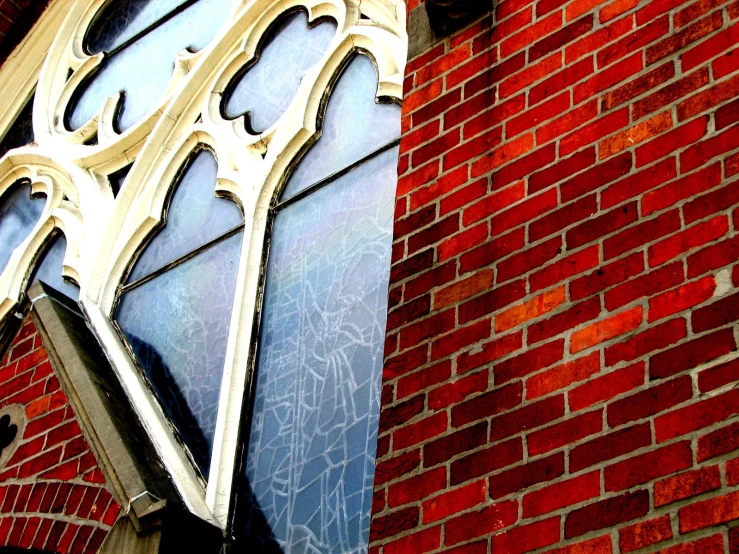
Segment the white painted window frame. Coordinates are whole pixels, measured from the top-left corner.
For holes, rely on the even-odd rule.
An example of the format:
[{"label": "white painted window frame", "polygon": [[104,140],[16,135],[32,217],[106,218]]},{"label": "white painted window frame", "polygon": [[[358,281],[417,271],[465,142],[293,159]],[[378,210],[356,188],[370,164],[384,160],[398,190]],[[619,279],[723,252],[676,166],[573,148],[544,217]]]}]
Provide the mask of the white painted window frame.
[{"label": "white painted window frame", "polygon": [[[173,79],[159,106],[126,132],[116,135],[112,123],[117,97],[110,98],[89,123],[73,133],[63,128],[63,115],[74,90],[101,61],[101,55],[88,56],[81,46],[87,27],[107,0],[54,0],[33,29],[0,69],[0,98],[8,99],[0,108],[0,136],[4,135],[36,87],[33,112],[35,144],[9,151],[0,161],[0,196],[21,177],[30,180],[33,191],[47,194],[45,209],[33,231],[14,251],[0,278],[0,323],[14,316],[35,260],[58,227],[68,240],[63,273],[80,284],[80,304],[189,509],[196,515],[223,528],[228,517],[244,391],[247,383],[263,258],[263,248],[270,203],[301,151],[315,138],[317,121],[329,91],[346,59],[359,49],[372,58],[380,76],[377,97],[401,101],[407,45],[405,0],[245,0],[238,3],[210,46],[195,54],[184,52],[177,57]],[[218,159],[217,191],[238,201],[245,215],[245,228],[218,412],[213,457],[207,484],[200,478],[190,458],[177,441],[170,424],[110,321],[120,283],[151,231],[160,223],[167,196],[181,166],[198,145],[208,146]],[[253,57],[261,36],[280,15],[298,7],[306,8],[311,22],[328,15],[338,23],[336,36],[322,60],[304,76],[291,105],[277,123],[258,136],[247,134],[242,119],[224,120],[219,109],[223,92],[237,71]],[[118,196],[114,198],[107,175],[135,162]],[[83,144],[97,133],[97,145]]]}]

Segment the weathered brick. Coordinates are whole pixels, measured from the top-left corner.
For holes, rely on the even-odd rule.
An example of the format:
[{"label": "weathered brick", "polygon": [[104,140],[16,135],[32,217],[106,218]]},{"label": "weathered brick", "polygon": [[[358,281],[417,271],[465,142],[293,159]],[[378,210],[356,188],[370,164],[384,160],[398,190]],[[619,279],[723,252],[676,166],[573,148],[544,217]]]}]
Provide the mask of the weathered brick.
[{"label": "weathered brick", "polygon": [[625,553],[630,552],[644,548],[672,538],[672,534],[670,520],[669,516],[663,516],[642,522],[620,529],[619,534],[619,542],[621,551]]},{"label": "weathered brick", "polygon": [[566,517],[565,526],[565,538],[573,538],[589,532],[610,527],[645,516],[649,509],[649,494],[645,489],[622,495],[605,499],[570,512]]},{"label": "weathered brick", "polygon": [[662,506],[719,488],[721,485],[721,479],[718,466],[709,466],[703,468],[687,472],[659,481],[654,484],[654,500],[655,506]]},{"label": "weathered brick", "polygon": [[610,492],[621,491],[691,467],[693,459],[693,453],[689,441],[677,443],[633,457],[604,468],[605,491]]}]

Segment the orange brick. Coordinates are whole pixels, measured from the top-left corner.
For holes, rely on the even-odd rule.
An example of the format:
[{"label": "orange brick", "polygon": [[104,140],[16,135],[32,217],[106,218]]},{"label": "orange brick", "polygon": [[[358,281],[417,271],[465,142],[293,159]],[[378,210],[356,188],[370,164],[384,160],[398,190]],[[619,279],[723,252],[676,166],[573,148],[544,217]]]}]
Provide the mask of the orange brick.
[{"label": "orange brick", "polygon": [[473,164],[472,173],[474,177],[479,176],[492,170],[524,154],[532,149],[534,145],[534,137],[533,133],[527,133],[516,139],[507,143],[500,147],[492,151],[487,155]]},{"label": "orange brick", "polygon": [[586,349],[615,337],[633,330],[639,327],[643,319],[643,310],[641,305],[596,323],[572,334],[571,342],[571,352],[575,353]]},{"label": "orange brick", "polygon": [[599,18],[602,24],[634,8],[639,3],[638,0],[617,0],[602,8],[599,13]]},{"label": "orange brick", "polygon": [[435,292],[434,297],[434,309],[440,309],[453,303],[463,300],[492,287],[494,277],[493,270],[487,270],[481,271],[470,277],[459,281]]},{"label": "orange brick", "polygon": [[599,144],[599,158],[602,159],[606,158],[642,142],[652,137],[668,130],[672,128],[672,116],[669,110],[664,112],[629,129],[612,137],[602,140]]},{"label": "orange brick", "polygon": [[562,286],[546,292],[528,301],[515,306],[496,315],[495,320],[495,330],[498,334],[555,309],[565,301],[565,287]]},{"label": "orange brick", "polygon": [[598,352],[561,365],[531,377],[527,382],[526,387],[526,398],[530,400],[543,396],[566,387],[573,383],[585,380],[600,371],[600,356]]}]

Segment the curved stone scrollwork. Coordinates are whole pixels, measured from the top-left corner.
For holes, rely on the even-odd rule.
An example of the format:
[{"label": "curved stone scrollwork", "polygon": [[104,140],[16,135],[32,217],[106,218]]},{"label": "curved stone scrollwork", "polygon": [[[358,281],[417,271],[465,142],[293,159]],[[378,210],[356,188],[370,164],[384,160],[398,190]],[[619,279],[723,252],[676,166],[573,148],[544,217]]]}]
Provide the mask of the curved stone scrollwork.
[{"label": "curved stone scrollwork", "polygon": [[[0,195],[21,178],[47,197],[41,217],[29,235],[15,250],[0,278],[0,318],[9,313],[21,299],[31,267],[56,228],[65,234],[67,245],[63,274],[81,285],[80,303],[161,455],[189,508],[202,518],[223,525],[228,517],[237,446],[238,428],[248,370],[269,209],[300,157],[318,140],[328,98],[342,71],[357,53],[369,57],[378,75],[377,101],[400,103],[407,46],[404,0],[200,0],[187,6],[220,5],[225,23],[192,50],[178,46],[169,60],[173,67],[159,95],[122,126],[120,115],[134,95],[121,95],[122,81],[93,94],[96,80],[105,76],[115,55],[136,33],[88,45],[88,31],[110,4],[109,0],[56,0],[49,11],[57,27],[54,43],[44,45],[40,36],[27,48],[47,48],[42,68],[25,72],[23,89],[30,92],[37,77],[33,117],[36,144],[12,151],[0,160]],[[122,286],[139,253],[164,221],[168,199],[185,162],[194,150],[205,147],[214,153],[218,167],[214,193],[236,201],[244,215],[241,253],[209,474],[202,479],[181,447],[164,412],[153,397],[112,322]],[[247,119],[246,112],[258,113],[260,93],[232,112],[224,108],[224,100],[276,42],[270,31],[290,17],[302,27],[328,25],[334,28],[307,60],[302,77],[290,80],[291,90],[266,117]],[[130,165],[123,187],[114,195],[108,176]],[[12,84],[5,67],[0,72],[0,94]],[[10,114],[0,110],[0,125],[10,125]],[[71,114],[84,101],[85,110]]]}]

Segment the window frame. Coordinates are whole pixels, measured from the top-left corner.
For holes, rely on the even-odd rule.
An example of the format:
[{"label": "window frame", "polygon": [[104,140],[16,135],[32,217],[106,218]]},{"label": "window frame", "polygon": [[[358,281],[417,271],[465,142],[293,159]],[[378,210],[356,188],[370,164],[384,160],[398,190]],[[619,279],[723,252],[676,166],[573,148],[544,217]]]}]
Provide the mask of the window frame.
[{"label": "window frame", "polygon": [[[360,0],[345,0],[252,0],[235,3],[231,16],[208,47],[197,53],[177,57],[173,82],[157,110],[119,136],[112,132],[109,101],[100,111],[98,121],[72,133],[63,128],[63,116],[75,87],[100,63],[102,55],[88,56],[81,46],[87,27],[107,0],[76,0],[72,6],[64,0],[53,0],[35,27],[0,70],[0,94],[14,99],[0,110],[0,136],[6,132],[36,87],[33,121],[36,144],[13,150],[0,161],[0,195],[19,178],[30,179],[34,192],[46,192],[48,200],[36,228],[16,250],[0,280],[0,324],[6,322],[20,302],[35,259],[59,228],[68,240],[63,273],[81,285],[80,306],[191,512],[224,529],[228,520],[238,459],[239,435],[245,398],[253,376],[270,215],[279,192],[299,158],[316,141],[316,131],[330,94],[345,64],[359,51],[373,61],[379,77],[376,98],[401,103],[407,44],[405,0]],[[216,193],[237,200],[244,214],[244,233],[219,406],[211,468],[207,483],[203,482],[120,337],[113,320],[120,287],[138,255],[161,221],[171,192],[187,159],[198,147],[212,150],[218,162]],[[221,99],[229,83],[254,54],[261,38],[280,16],[300,8],[308,10],[310,22],[330,16],[337,22],[337,35],[321,61],[305,75],[290,106],[277,123],[256,137],[248,134],[241,117],[228,121],[221,112]],[[134,163],[118,196],[113,197],[107,175]],[[98,144],[84,144],[96,132]]]}]

